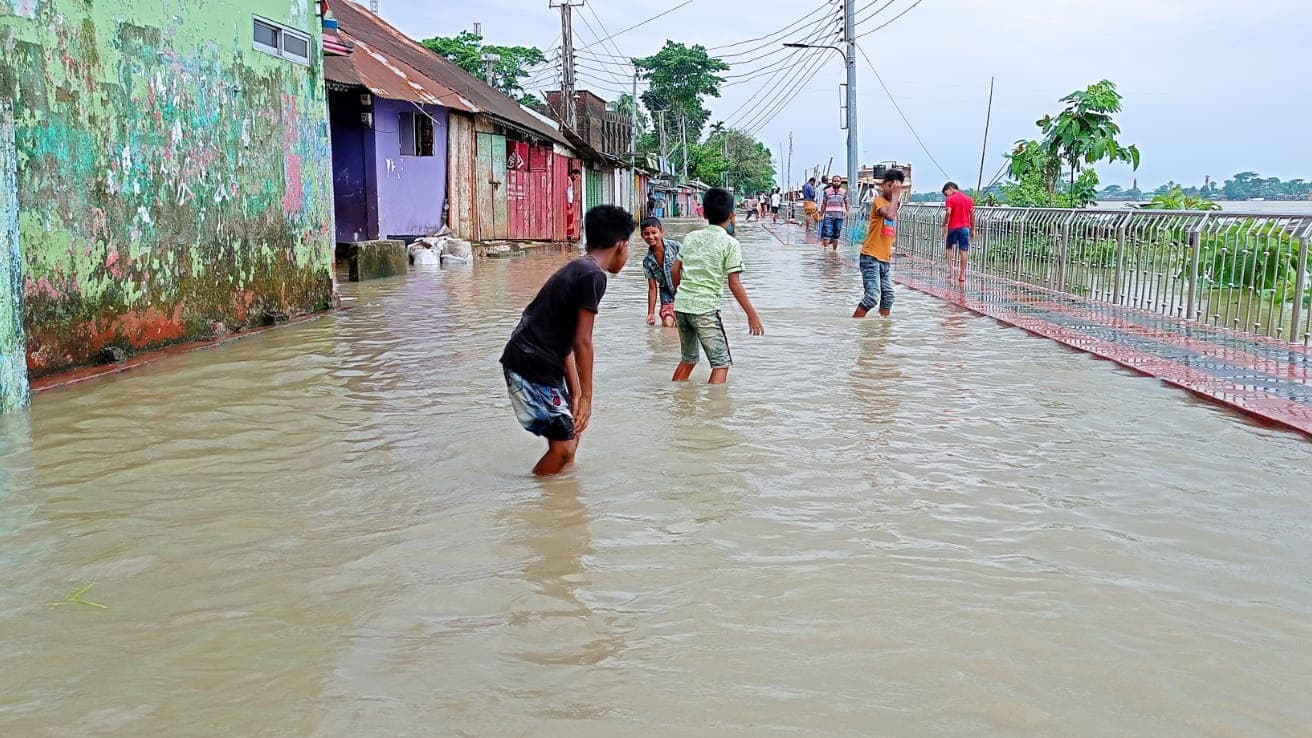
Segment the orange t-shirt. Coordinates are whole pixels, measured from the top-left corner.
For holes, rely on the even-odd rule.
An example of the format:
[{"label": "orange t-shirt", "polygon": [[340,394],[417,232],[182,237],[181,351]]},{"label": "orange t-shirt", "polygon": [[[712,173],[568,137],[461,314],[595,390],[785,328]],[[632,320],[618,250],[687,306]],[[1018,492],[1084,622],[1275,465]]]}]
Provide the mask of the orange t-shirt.
[{"label": "orange t-shirt", "polygon": [[862,244],[861,253],[884,262],[891,262],[897,231],[897,225],[896,220],[888,220],[879,215],[878,210],[892,204],[888,200],[882,197],[877,197],[872,206],[870,220],[866,236]]}]

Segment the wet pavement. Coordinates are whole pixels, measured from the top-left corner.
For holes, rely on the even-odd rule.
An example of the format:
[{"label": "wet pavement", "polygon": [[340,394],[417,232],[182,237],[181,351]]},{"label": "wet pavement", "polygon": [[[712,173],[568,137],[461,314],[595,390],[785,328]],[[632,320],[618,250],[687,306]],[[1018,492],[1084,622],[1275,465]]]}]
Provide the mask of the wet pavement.
[{"label": "wet pavement", "polygon": [[767,332],[751,339],[740,311],[726,303],[725,317],[737,364],[727,388],[667,382],[679,356],[675,331],[646,327],[639,249],[608,291],[598,323],[596,413],[574,473],[544,482],[527,474],[542,446],[515,424],[495,360],[522,307],[566,255],[543,254],[345,287],[351,310],[38,396],[29,414],[0,417],[0,736],[837,735],[1296,736],[1312,725],[1308,644],[1312,642],[1312,512],[1306,503],[1308,446],[1300,435],[1265,427],[1157,382],[899,286],[893,320],[850,320],[861,282],[848,262],[810,246],[782,246],[755,224],[743,227],[748,285]]}]

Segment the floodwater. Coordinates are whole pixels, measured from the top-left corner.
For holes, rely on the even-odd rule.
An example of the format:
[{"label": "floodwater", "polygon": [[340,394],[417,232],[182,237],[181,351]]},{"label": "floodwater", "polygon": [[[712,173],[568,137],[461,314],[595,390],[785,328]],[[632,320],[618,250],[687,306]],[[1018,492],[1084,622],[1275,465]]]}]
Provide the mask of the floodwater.
[{"label": "floodwater", "polygon": [[725,309],[737,365],[727,388],[667,383],[679,355],[675,331],[646,328],[639,252],[608,292],[598,324],[595,417],[573,474],[543,482],[526,474],[544,446],[516,426],[495,360],[523,305],[563,256],[537,256],[347,287],[353,310],[40,396],[27,416],[0,417],[0,735],[9,736],[1164,736],[1312,736],[1312,516],[1306,440],[1254,424],[1169,387],[900,289],[893,321],[848,319],[860,284],[853,268],[810,247],[781,247],[745,226],[746,281],[768,332],[753,340],[738,309]]}]

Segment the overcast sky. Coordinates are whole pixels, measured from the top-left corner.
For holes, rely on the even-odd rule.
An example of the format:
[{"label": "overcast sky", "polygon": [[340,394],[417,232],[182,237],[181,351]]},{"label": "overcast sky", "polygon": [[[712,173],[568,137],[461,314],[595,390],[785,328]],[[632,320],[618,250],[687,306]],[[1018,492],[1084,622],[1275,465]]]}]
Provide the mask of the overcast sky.
[{"label": "overcast sky", "polygon": [[[1034,120],[1059,108],[1058,97],[1106,77],[1117,83],[1125,98],[1122,141],[1140,145],[1144,160],[1137,175],[1124,166],[1099,168],[1103,183],[1129,185],[1134,175],[1146,190],[1170,179],[1200,185],[1205,174],[1219,181],[1247,168],[1267,176],[1312,178],[1312,78],[1306,50],[1312,30],[1312,2],[1304,0],[923,0],[897,21],[860,40],[930,152],[952,178],[973,185],[978,174],[990,75],[997,78],[985,180],[994,176],[1010,143],[1038,135]],[[763,110],[778,90],[804,84],[796,97],[757,133],[777,153],[793,133],[793,179],[805,167],[834,159],[835,172],[844,169],[845,135],[839,128],[838,100],[843,68],[837,53],[814,51],[818,74],[806,83],[810,70],[781,79],[762,78],[726,88],[722,98],[709,103],[714,121]],[[690,4],[592,51],[640,57],[655,52],[668,39],[716,47],[773,33],[811,12],[820,19],[822,0],[693,0]],[[543,0],[379,0],[383,17],[414,38],[454,34],[480,21],[489,43],[558,46],[561,16]],[[917,190],[935,189],[943,177],[898,116],[864,61],[858,57],[861,162],[896,159],[913,163]],[[588,0],[590,10],[575,10],[576,47],[632,25],[683,1]],[[869,30],[915,4],[916,0],[857,0],[859,17],[890,3],[861,27]],[[613,75],[584,70],[580,88],[621,87]],[[783,58],[780,54],[731,69],[728,74],[748,74]],[[836,13],[839,0],[829,0],[824,13]],[[731,54],[760,44],[722,49]]]}]

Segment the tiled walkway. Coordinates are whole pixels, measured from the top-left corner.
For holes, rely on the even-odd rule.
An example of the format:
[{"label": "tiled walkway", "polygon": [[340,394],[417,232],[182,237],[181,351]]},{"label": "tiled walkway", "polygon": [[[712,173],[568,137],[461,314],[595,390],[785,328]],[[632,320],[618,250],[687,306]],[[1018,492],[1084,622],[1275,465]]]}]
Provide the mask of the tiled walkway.
[{"label": "tiled walkway", "polygon": [[[1104,358],[1228,406],[1261,420],[1312,435],[1312,353],[1304,347],[1264,339],[1128,307],[1114,306],[996,277],[971,274],[965,285],[947,281],[944,271],[918,257],[900,256],[894,263],[894,280],[911,289],[929,294],[964,308]],[[805,234],[799,226],[778,224],[765,227],[784,244],[817,244],[814,234]],[[856,257],[850,245],[842,253],[854,265]]]}]

